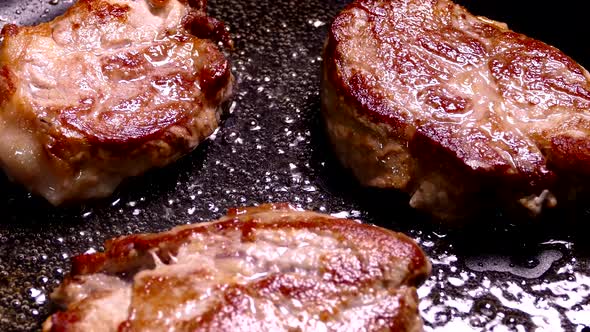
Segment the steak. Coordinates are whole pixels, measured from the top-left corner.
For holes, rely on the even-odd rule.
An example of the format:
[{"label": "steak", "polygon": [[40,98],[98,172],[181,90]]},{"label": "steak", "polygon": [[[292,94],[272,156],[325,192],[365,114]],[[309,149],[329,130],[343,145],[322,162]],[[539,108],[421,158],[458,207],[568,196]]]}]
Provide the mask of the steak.
[{"label": "steak", "polygon": [[415,286],[424,280],[430,272],[430,263],[416,243],[402,234],[354,221],[306,211],[297,210],[285,204],[268,204],[257,207],[230,210],[227,216],[213,222],[180,226],[164,233],[123,236],[106,242],[104,253],[85,254],[73,258],[72,271],[52,295],[52,299],[67,309],[48,318],[42,327],[44,331],[386,331],[419,331],[422,327]]},{"label": "steak", "polygon": [[233,80],[228,62],[217,46],[218,41],[229,42],[222,23],[206,16],[204,1],[162,0],[79,0],[64,14],[50,22],[31,27],[5,26],[2,31],[3,42],[0,48],[0,165],[11,179],[22,183],[30,190],[41,195],[54,204],[110,195],[124,178],[138,175],[153,167],[162,167],[190,152],[217,128],[223,103],[228,99],[232,89]]},{"label": "steak", "polygon": [[508,29],[505,24],[471,14],[464,8],[447,0],[358,0],[346,7],[335,19],[331,27],[324,52],[322,92],[322,107],[328,134],[337,155],[345,167],[349,168],[363,185],[385,188],[394,188],[410,193],[410,206],[429,212],[439,219],[460,220],[483,210],[501,207],[537,215],[545,208],[568,203],[588,187],[590,172],[590,75],[586,70],[556,48]]}]

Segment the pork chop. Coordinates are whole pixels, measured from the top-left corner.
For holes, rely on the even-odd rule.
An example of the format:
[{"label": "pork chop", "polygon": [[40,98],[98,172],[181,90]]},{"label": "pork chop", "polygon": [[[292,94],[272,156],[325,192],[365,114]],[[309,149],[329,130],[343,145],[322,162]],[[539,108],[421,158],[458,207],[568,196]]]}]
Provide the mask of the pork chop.
[{"label": "pork chop", "polygon": [[358,0],[348,6],[334,20],[326,43],[323,67],[322,106],[329,137],[340,160],[366,186],[401,189],[411,194],[410,205],[429,212],[442,219],[456,219],[471,215],[487,206],[524,207],[533,215],[539,214],[544,208],[567,202],[588,185],[590,171],[590,75],[586,70],[556,48],[508,29],[505,24],[471,14],[464,8],[447,0]]},{"label": "pork chop", "polygon": [[2,30],[3,42],[0,48],[0,165],[9,177],[55,204],[109,195],[125,177],[138,175],[153,167],[162,167],[191,151],[217,128],[222,106],[231,93],[233,80],[228,62],[217,46],[218,38],[227,41],[223,24],[205,15],[205,1],[163,0],[79,0],[64,14],[50,22],[30,27],[7,25]]},{"label": "pork chop", "polygon": [[107,242],[105,252],[74,257],[72,270],[60,287],[53,292],[52,299],[67,309],[46,319],[43,331],[335,331],[420,331],[422,326],[415,287],[430,273],[430,263],[416,243],[402,234],[354,221],[306,211],[297,210],[285,204],[271,204],[253,208],[235,209],[217,221],[177,227],[165,233],[124,236]]}]

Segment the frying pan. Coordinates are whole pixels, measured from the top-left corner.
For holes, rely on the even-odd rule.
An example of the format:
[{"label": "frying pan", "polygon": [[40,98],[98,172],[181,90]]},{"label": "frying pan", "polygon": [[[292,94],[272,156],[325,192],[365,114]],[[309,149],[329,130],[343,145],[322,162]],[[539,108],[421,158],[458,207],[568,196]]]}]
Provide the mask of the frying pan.
[{"label": "frying pan", "polygon": [[[291,202],[304,208],[358,219],[405,232],[414,238],[425,248],[433,263],[433,274],[419,290],[421,311],[427,330],[559,331],[590,331],[590,252],[587,238],[590,215],[588,200],[583,200],[573,209],[557,212],[537,221],[508,220],[500,211],[486,220],[473,220],[469,227],[453,229],[435,223],[407,207],[407,196],[396,192],[361,188],[335,160],[326,141],[319,115],[319,75],[321,48],[331,20],[347,2],[337,0],[256,0],[210,0],[209,11],[213,16],[227,22],[235,41],[235,49],[230,56],[239,85],[221,130],[191,154],[170,166],[127,181],[110,198],[63,208],[54,208],[0,176],[0,331],[38,330],[42,322],[54,309],[48,295],[68,271],[70,257],[77,254],[101,250],[104,239],[131,233],[160,231],[182,224],[218,218],[230,207],[269,202]],[[507,22],[514,29],[555,45],[584,65],[590,65],[590,51],[584,42],[589,33],[581,3],[564,0],[545,8],[532,1],[520,1],[517,9],[507,0],[486,1],[464,0],[463,4],[476,13]],[[74,0],[3,0],[0,4],[0,23],[32,24],[48,20],[66,10]]]}]

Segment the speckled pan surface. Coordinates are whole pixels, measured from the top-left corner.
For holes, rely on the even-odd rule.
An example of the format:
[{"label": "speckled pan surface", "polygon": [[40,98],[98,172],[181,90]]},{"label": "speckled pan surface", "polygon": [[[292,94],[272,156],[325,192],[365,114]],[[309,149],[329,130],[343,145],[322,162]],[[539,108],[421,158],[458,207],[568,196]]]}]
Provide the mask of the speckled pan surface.
[{"label": "speckled pan surface", "polygon": [[[324,0],[276,1],[210,0],[210,14],[228,23],[236,45],[231,58],[239,86],[228,116],[217,134],[193,153],[172,166],[126,182],[112,198],[65,209],[55,209],[0,177],[0,331],[25,331],[38,329],[42,320],[53,310],[48,295],[68,271],[70,256],[99,249],[105,239],[124,234],[165,230],[176,225],[218,218],[230,207],[267,202],[289,201],[304,208],[360,219],[404,232],[419,241],[433,260],[433,275],[419,290],[422,314],[428,330],[459,331],[463,330],[530,331],[537,327],[544,331],[590,331],[590,244],[588,240],[590,215],[587,200],[575,211],[563,211],[547,217],[537,225],[514,226],[514,221],[504,220],[500,214],[492,218],[498,227],[487,227],[479,219],[469,229],[455,230],[432,226],[426,218],[406,208],[407,197],[401,194],[360,188],[336,162],[326,143],[319,115],[319,75],[321,48],[331,20],[347,1]],[[558,2],[559,7],[540,7],[533,1],[520,1],[533,7],[512,8],[509,1],[464,0],[472,12],[508,22],[512,28],[555,45],[584,65],[590,67],[590,48],[584,41],[590,29],[584,20],[582,5],[572,0]],[[7,22],[30,24],[50,19],[71,5],[72,0],[0,0],[0,26]]]}]

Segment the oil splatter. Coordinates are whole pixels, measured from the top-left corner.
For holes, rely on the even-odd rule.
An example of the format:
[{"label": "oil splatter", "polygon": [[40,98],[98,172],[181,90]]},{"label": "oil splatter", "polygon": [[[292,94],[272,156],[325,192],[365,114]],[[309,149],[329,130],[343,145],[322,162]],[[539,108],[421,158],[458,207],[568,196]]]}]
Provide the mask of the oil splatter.
[{"label": "oil splatter", "polygon": [[[338,0],[311,0],[298,2],[296,7],[286,0],[270,1],[211,0],[209,6],[211,15],[226,22],[235,42],[235,51],[230,54],[238,88],[220,129],[193,153],[170,166],[127,181],[112,198],[67,208],[55,209],[5,179],[1,178],[0,208],[3,212],[0,221],[0,331],[36,330],[50,313],[50,293],[69,270],[69,258],[79,253],[101,251],[105,239],[130,233],[162,231],[178,225],[214,219],[222,215],[229,207],[288,201],[302,208],[365,221],[405,232],[421,243],[433,262],[433,274],[419,290],[421,311],[427,330],[455,331],[468,330],[565,330],[580,331],[590,324],[590,284],[588,254],[578,249],[580,242],[565,235],[552,240],[525,236],[518,238],[528,245],[523,259],[514,263],[504,251],[505,243],[502,232],[477,231],[470,235],[429,225],[428,219],[407,208],[407,197],[402,194],[362,188],[337,163],[324,136],[320,117],[319,84],[322,46],[332,18],[347,2]],[[61,0],[55,6],[41,0],[24,5],[18,1],[1,1],[0,16],[8,22],[26,24],[48,20],[64,11],[73,0]],[[481,237],[481,233],[498,241],[488,241],[486,245],[463,244],[470,237]],[[523,248],[515,245],[514,254]]]}]

